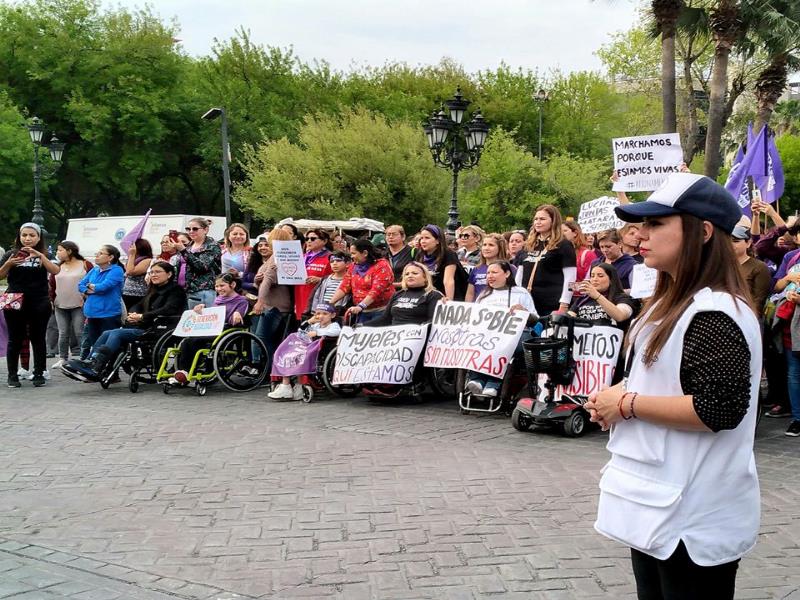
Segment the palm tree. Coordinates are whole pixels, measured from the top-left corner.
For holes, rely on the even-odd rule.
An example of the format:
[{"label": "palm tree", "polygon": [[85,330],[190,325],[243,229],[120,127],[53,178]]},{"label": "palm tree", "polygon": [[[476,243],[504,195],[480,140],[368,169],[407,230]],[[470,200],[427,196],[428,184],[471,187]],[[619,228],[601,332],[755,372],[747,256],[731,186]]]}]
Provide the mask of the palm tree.
[{"label": "palm tree", "polygon": [[800,66],[800,4],[795,0],[772,0],[771,6],[762,11],[753,28],[753,37],[756,43],[766,49],[769,59],[768,65],[760,72],[755,85],[755,92],[758,106],[756,119],[755,130],[759,131],[764,124],[768,124],[778,100],[786,88],[789,70]]},{"label": "palm tree", "polygon": [[665,133],[677,131],[676,100],[675,38],[677,21],[684,7],[684,0],[651,0],[651,10],[661,36],[662,51],[661,68],[661,73],[663,116],[662,128]]},{"label": "palm tree", "polygon": [[722,133],[725,119],[725,104],[728,81],[728,65],[730,54],[735,44],[740,41],[746,29],[744,24],[741,3],[734,0],[720,0],[709,10],[709,25],[715,45],[715,55],[710,86],[708,125],[706,137],[704,171],[706,175],[714,179],[718,176],[722,161],[720,149]]},{"label": "palm tree", "polygon": [[786,134],[793,135],[800,133],[800,101],[796,100],[788,100],[777,104],[773,113],[776,118],[775,129],[778,136]]}]

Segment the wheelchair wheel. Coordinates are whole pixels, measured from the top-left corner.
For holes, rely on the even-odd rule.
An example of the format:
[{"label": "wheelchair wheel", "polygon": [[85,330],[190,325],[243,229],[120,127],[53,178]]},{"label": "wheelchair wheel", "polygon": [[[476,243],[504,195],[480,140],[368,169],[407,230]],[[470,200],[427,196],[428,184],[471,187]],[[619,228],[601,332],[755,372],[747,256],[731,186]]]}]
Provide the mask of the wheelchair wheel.
[{"label": "wheelchair wheel", "polygon": [[305,403],[312,403],[314,395],[314,390],[312,386],[308,385],[302,385],[303,393],[302,401]]},{"label": "wheelchair wheel", "polygon": [[322,381],[327,391],[331,394],[346,398],[354,397],[361,391],[361,386],[357,385],[333,385],[332,383],[337,351],[333,350],[326,357],[323,365],[322,376]]},{"label": "wheelchair wheel", "polygon": [[459,369],[430,368],[429,373],[430,384],[437,395],[447,398],[457,398],[459,390],[457,381]]},{"label": "wheelchair wheel", "polygon": [[169,348],[177,346],[183,338],[172,335],[172,331],[170,330],[163,334],[154,344],[152,352],[152,364],[154,379],[158,374],[163,360]]},{"label": "wheelchair wheel", "polygon": [[589,424],[587,415],[581,410],[576,410],[571,416],[566,419],[563,426],[563,431],[566,436],[571,437],[579,437],[585,433]]},{"label": "wheelchair wheel", "polygon": [[202,397],[206,395],[207,391],[207,386],[204,384],[197,384],[195,388],[195,394]]},{"label": "wheelchair wheel", "polygon": [[525,431],[529,430],[532,424],[531,420],[528,416],[523,414],[519,409],[514,409],[511,418],[512,425],[516,430],[521,431]]},{"label": "wheelchair wheel", "polygon": [[139,389],[139,383],[138,378],[140,373],[140,369],[134,369],[130,375],[128,386],[130,393],[137,393]]},{"label": "wheelchair wheel", "polygon": [[[250,391],[260,386],[267,376],[268,352],[263,342],[254,335],[247,331],[236,330],[225,335],[218,341],[213,350],[213,367],[216,375],[225,387],[235,392],[243,392]],[[255,345],[260,351],[260,358],[256,360],[252,351]]]}]

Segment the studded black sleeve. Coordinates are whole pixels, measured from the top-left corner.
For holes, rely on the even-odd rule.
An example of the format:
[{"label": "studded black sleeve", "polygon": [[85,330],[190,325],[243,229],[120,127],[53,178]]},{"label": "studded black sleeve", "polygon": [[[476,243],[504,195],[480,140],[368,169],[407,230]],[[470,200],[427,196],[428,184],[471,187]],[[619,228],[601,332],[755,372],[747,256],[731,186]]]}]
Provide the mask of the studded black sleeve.
[{"label": "studded black sleeve", "polygon": [[736,428],[747,413],[750,399],[750,350],[741,329],[731,317],[720,311],[697,313],[690,324],[685,335],[680,370],[680,381],[684,393],[693,396],[694,409],[701,420],[712,431],[717,431]]}]

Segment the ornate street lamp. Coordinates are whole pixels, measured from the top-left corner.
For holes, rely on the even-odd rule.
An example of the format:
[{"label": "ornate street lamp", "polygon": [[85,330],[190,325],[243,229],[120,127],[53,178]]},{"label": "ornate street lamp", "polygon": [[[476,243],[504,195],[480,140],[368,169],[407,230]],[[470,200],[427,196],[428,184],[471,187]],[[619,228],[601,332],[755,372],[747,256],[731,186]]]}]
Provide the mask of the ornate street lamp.
[{"label": "ornate street lamp", "polygon": [[448,212],[447,231],[453,235],[458,227],[457,185],[459,172],[475,167],[479,161],[489,129],[479,110],[475,111],[471,120],[464,125],[463,121],[470,102],[463,97],[459,86],[453,98],[445,102],[442,110],[434,111],[428,123],[423,127],[435,165],[452,171],[452,191],[450,207]]},{"label": "ornate street lamp", "polygon": [[[45,138],[46,128],[44,124],[38,117],[34,117],[31,122],[27,127],[34,149],[34,206],[31,220],[42,228],[43,234],[47,235],[44,226],[44,213],[41,202],[40,191],[40,187],[42,176],[42,168],[39,159],[39,150],[42,145]],[[63,154],[66,144],[61,142],[54,134],[49,143],[45,146],[49,151],[53,166],[52,171],[44,175],[51,176],[61,165]]]},{"label": "ornate street lamp", "polygon": [[538,119],[539,123],[538,138],[538,159],[542,161],[542,118],[544,105],[549,99],[549,94],[543,89],[541,87],[533,97],[534,100],[538,107]]}]

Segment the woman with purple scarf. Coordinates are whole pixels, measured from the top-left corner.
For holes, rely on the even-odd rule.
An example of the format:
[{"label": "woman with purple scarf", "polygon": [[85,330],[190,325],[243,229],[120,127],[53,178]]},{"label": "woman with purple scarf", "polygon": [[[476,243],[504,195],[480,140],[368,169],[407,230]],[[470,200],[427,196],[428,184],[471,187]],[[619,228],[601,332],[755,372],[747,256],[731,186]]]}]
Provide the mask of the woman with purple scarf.
[{"label": "woman with purple scarf", "polygon": [[450,300],[463,301],[467,292],[468,277],[455,252],[448,249],[444,233],[441,228],[435,225],[429,224],[422,228],[418,236],[419,247],[423,254],[417,259],[424,264],[432,274],[434,287]]}]

